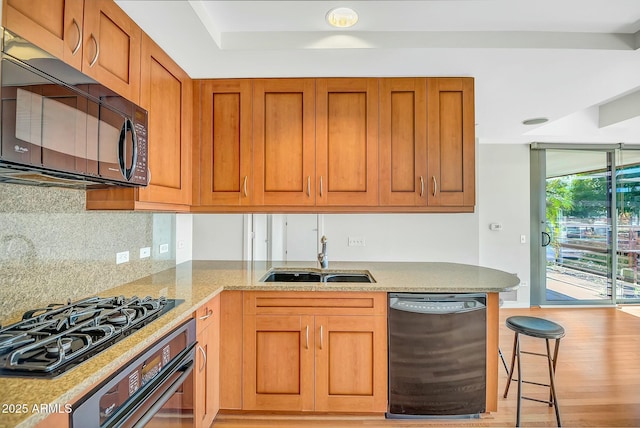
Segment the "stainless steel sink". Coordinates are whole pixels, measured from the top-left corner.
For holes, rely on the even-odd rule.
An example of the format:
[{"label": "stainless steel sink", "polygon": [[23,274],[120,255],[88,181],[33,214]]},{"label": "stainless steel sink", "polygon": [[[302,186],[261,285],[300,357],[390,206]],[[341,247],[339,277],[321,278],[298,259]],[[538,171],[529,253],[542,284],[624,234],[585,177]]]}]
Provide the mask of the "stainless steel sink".
[{"label": "stainless steel sink", "polygon": [[341,271],[335,270],[325,271],[317,269],[283,270],[275,269],[268,272],[260,281],[263,282],[333,282],[372,283],[376,282],[368,271]]}]

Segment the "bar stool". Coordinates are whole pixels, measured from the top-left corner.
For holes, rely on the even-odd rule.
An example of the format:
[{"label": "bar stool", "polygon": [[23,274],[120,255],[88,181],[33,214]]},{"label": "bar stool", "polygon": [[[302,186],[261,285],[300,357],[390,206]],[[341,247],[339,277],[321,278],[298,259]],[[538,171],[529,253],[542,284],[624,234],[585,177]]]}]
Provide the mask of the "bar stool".
[{"label": "bar stool", "polygon": [[[514,365],[517,357],[518,363],[518,391],[517,414],[516,426],[520,427],[521,403],[522,399],[546,403],[555,408],[557,426],[561,428],[561,422],[555,386],[555,371],[560,340],[565,334],[564,328],[560,325],[552,321],[536,317],[526,316],[513,316],[506,319],[506,326],[515,332],[512,358],[507,382],[504,397],[507,398],[509,387],[513,378]],[[549,376],[549,384],[526,381],[522,380],[521,361],[521,354],[528,354],[546,357],[548,362]],[[546,354],[520,351],[520,334],[532,337],[545,339],[546,343]],[[522,383],[527,383],[551,388],[550,389],[549,401],[522,396]],[[555,339],[555,344],[553,357],[551,356],[549,340]]]}]

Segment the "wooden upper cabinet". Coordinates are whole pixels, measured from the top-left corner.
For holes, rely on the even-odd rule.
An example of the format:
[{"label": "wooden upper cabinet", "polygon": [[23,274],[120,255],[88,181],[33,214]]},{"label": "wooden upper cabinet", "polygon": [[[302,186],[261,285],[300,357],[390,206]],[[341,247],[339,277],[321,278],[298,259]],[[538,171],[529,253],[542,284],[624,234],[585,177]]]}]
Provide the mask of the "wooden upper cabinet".
[{"label": "wooden upper cabinet", "polygon": [[428,206],[449,207],[473,207],[475,203],[475,127],[474,104],[474,83],[472,78],[434,78],[427,81],[428,153]]},{"label": "wooden upper cabinet", "polygon": [[337,78],[335,79],[317,79],[316,84],[316,149],[317,205],[338,206],[378,206],[378,79],[369,79]]},{"label": "wooden upper cabinet", "polygon": [[201,205],[224,205],[229,206],[250,205],[253,200],[252,141],[252,113],[251,80],[238,80],[205,80],[199,83],[201,141],[200,152],[199,196]]},{"label": "wooden upper cabinet", "polygon": [[192,170],[191,166],[193,94],[193,84],[187,74],[158,46],[145,34],[142,39],[140,105],[148,111],[148,161],[150,184],[142,188],[115,188],[92,190],[87,191],[87,209],[145,209],[177,211],[189,211],[192,199]]},{"label": "wooden upper cabinet", "polygon": [[315,191],[316,187],[315,172],[315,114],[314,95],[315,83],[313,79],[265,79],[254,80],[253,93],[253,128],[254,166],[256,195],[253,203],[257,205],[274,205],[311,206],[315,204]]},{"label": "wooden upper cabinet", "polygon": [[78,69],[82,68],[83,9],[84,5],[82,0],[3,0],[3,25],[7,28]]},{"label": "wooden upper cabinet", "polygon": [[426,206],[427,154],[427,125],[426,78],[386,78],[380,80],[380,204],[384,206]]},{"label": "wooden upper cabinet", "polygon": [[83,58],[81,70],[120,95],[136,103],[139,99],[140,83],[140,66],[141,30],[130,17],[111,0],[90,0],[85,2],[83,38]]},{"label": "wooden upper cabinet", "polygon": [[145,188],[140,189],[139,200],[145,202],[160,202],[187,205],[191,204],[191,139],[193,86],[190,77],[156,44],[144,33],[142,41],[140,105],[149,111],[148,130],[148,164],[150,172],[150,184]]},{"label": "wooden upper cabinet", "polygon": [[113,0],[22,0],[3,0],[3,23],[6,27],[81,71],[122,96],[136,103],[139,99],[140,83],[140,66],[141,30]]}]

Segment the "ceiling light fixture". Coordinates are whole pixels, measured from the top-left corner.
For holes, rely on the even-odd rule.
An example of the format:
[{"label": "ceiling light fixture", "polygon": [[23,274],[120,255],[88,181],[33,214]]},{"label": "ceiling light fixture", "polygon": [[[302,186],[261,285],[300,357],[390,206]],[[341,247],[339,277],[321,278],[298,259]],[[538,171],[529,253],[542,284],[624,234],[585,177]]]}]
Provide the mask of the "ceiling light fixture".
[{"label": "ceiling light fixture", "polygon": [[325,18],[328,24],[334,27],[339,28],[348,28],[354,26],[358,21],[358,15],[356,11],[350,8],[344,7],[340,7],[329,10]]},{"label": "ceiling light fixture", "polygon": [[539,118],[535,118],[524,120],[522,122],[523,125],[536,125],[548,122],[549,119],[547,118],[541,117]]}]

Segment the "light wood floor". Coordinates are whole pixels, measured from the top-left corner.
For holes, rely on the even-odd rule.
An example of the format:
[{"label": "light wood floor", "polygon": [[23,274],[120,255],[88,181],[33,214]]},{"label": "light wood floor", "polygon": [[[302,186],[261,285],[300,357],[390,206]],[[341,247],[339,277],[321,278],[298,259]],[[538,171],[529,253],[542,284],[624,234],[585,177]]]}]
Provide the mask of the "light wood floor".
[{"label": "light wood floor", "polygon": [[[556,379],[559,405],[564,427],[640,427],[640,318],[614,308],[503,309],[500,315],[500,346],[509,363],[512,349],[513,332],[504,326],[504,320],[511,315],[528,315],[544,317],[555,321],[563,325],[567,333],[560,346]],[[444,426],[449,427],[506,427],[515,425],[516,399],[516,384],[512,384],[508,399],[502,398],[507,376],[501,365],[499,373],[499,391],[498,412],[485,415],[480,419],[468,420],[407,421],[385,420],[383,416],[342,416],[330,415],[320,416],[220,414],[211,428],[285,428],[302,427],[325,428],[349,428],[356,427],[379,428]],[[553,409],[544,404],[524,400],[521,425],[525,427],[556,426]],[[546,382],[546,363],[543,357],[523,356],[524,379]],[[523,350],[543,351],[544,341],[524,337],[521,345]],[[543,399],[547,396],[549,390],[534,386],[524,385],[525,394]]]}]

